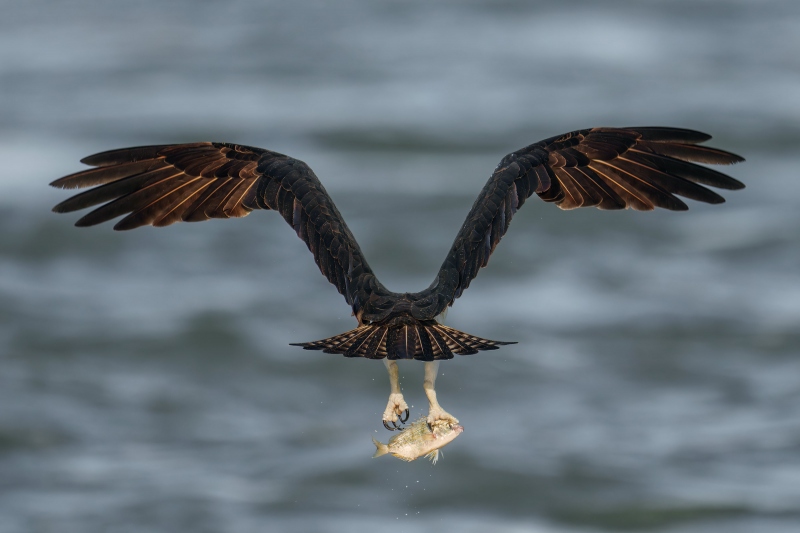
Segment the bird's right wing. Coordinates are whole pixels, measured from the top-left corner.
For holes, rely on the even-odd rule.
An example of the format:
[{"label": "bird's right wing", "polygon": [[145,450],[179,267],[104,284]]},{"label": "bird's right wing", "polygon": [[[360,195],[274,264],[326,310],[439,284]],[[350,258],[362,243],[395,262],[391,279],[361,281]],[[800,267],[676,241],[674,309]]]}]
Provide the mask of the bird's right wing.
[{"label": "bird's right wing", "polygon": [[608,210],[629,208],[645,211],[658,207],[677,211],[689,208],[676,195],[711,204],[725,202],[722,197],[699,184],[725,189],[739,189],[745,187],[742,183],[722,173],[691,163],[728,164],[744,161],[741,157],[731,153],[699,145],[711,136],[691,130],[655,127],[595,128],[576,131],[544,140],[512,153],[503,158],[476,200],[450,250],[431,289],[438,298],[436,314],[442,312],[466,289],[482,267],[486,266],[491,254],[507,230],[514,214],[533,193],[563,209],[593,206]]},{"label": "bird's right wing", "polygon": [[225,143],[202,142],[190,144],[150,146],[114,150],[86,157],[82,162],[96,167],[55,180],[51,185],[67,189],[93,187],[58,204],[52,209],[60,214],[103,204],[77,221],[76,226],[92,226],[125,215],[113,228],[117,230],[131,229],[145,225],[164,226],[181,221],[200,221],[216,218],[244,217],[254,209],[277,210],[309,248],[321,272],[338,289],[357,314],[360,303],[367,300],[374,277],[358,245],[330,197],[311,169],[303,162],[281,154],[258,148]]}]

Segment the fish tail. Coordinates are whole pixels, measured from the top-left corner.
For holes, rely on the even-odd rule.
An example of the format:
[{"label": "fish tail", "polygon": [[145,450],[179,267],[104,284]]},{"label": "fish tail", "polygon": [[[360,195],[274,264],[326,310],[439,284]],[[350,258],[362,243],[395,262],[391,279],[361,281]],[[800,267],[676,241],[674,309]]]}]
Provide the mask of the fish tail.
[{"label": "fish tail", "polygon": [[388,446],[378,441],[373,437],[372,440],[376,447],[376,451],[372,458],[379,457],[388,453]]}]

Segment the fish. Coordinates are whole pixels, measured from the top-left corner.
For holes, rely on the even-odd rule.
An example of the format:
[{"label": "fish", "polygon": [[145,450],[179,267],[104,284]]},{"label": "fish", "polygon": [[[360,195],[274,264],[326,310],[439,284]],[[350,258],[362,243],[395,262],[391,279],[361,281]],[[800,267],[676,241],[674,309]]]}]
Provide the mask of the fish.
[{"label": "fish", "polygon": [[424,455],[435,464],[440,456],[440,449],[451,442],[464,431],[463,426],[456,424],[439,427],[433,432],[429,426],[426,418],[422,417],[408,426],[400,433],[391,438],[386,445],[373,438],[373,442],[376,447],[374,458],[390,454],[409,463]]}]

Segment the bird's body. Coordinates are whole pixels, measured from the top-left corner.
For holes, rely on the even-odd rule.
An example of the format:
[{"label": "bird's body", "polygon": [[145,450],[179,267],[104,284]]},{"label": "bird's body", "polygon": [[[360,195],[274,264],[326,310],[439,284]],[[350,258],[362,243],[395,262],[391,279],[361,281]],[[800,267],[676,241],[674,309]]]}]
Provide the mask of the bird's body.
[{"label": "bird's body", "polygon": [[438,405],[433,387],[437,361],[490,349],[509,343],[488,340],[441,325],[437,319],[456,301],[488,260],[519,208],[534,194],[565,209],[590,206],[606,209],[652,210],[657,207],[678,211],[688,208],[677,196],[718,204],[725,200],[702,185],[739,190],[744,185],[723,173],[693,163],[728,164],[743,161],[738,155],[699,145],[711,137],[693,130],[658,128],[591,128],[549,138],[504,156],[477,198],[431,286],[416,293],[394,293],[383,286],[372,271],[346,223],[315,174],[304,162],[275,152],[247,146],[210,142],[130,148],[105,152],[85,158],[83,162],[96,167],[59,179],[51,184],[63,188],[95,187],[55,206],[56,212],[68,212],[103,204],[77,221],[77,226],[91,226],[125,215],[114,227],[120,231],[146,225],[165,226],[176,222],[241,217],[257,209],[278,211],[311,251],[321,272],[345,298],[358,322],[356,329],[319,341],[300,344],[303,348],[387,361],[393,391],[383,421],[395,425],[407,408],[399,390],[395,359],[426,360],[426,392],[431,403],[430,424],[458,422]]}]

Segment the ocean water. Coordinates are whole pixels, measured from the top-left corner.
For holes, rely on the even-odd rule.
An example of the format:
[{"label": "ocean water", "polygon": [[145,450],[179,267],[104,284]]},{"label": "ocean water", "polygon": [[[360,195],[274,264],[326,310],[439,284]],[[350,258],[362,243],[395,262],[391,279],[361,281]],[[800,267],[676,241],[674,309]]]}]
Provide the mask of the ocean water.
[{"label": "ocean water", "polygon": [[[484,531],[557,533],[585,531],[795,532],[800,529],[800,185],[800,4],[792,1],[534,2],[508,1],[188,2],[27,2],[0,3],[0,380],[0,532],[149,532]],[[712,145],[742,154],[748,162],[725,170],[748,185],[717,207],[691,203],[688,213],[563,211],[534,198],[524,205],[491,261],[448,314],[447,324],[470,333],[520,344],[443,363],[437,385],[440,401],[466,428],[437,465],[372,457],[371,437],[388,439],[380,419],[390,390],[383,364],[300,350],[287,343],[320,339],[354,327],[347,305],[319,273],[304,245],[275,213],[255,213],[246,218],[117,233],[109,226],[73,228],[77,216],[49,212],[66,194],[46,184],[81,167],[78,159],[97,151],[140,144],[221,140],[270,148],[304,160],[319,174],[382,282],[395,291],[416,291],[430,284],[476,194],[503,154],[546,137],[581,127],[632,125],[692,127],[715,135]],[[403,389],[415,417],[426,411],[421,363],[401,363]]]}]

